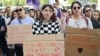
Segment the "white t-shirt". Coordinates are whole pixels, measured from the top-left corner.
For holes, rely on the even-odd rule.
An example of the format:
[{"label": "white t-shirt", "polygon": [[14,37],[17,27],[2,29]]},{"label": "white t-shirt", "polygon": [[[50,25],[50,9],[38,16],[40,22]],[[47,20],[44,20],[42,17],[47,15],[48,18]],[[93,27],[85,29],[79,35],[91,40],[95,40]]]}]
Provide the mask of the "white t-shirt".
[{"label": "white t-shirt", "polygon": [[82,18],[77,21],[74,19],[72,18],[71,17],[67,23],[67,26],[69,26],[77,28],[88,28],[87,25],[87,24],[83,18],[82,20]]},{"label": "white t-shirt", "polygon": [[10,18],[3,17],[5,20],[6,25],[8,25],[9,21],[10,23],[11,18],[9,17]]}]

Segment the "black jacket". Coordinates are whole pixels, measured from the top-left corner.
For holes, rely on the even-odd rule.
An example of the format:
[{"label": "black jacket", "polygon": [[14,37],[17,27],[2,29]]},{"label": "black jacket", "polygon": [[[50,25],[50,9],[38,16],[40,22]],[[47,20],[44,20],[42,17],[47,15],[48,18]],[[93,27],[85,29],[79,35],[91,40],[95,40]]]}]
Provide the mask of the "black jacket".
[{"label": "black jacket", "polygon": [[1,16],[0,19],[0,30],[3,25],[5,29],[5,31],[0,31],[0,38],[4,38],[6,34],[7,30],[6,23],[5,25],[5,21]]},{"label": "black jacket", "polygon": [[92,24],[94,29],[100,29],[100,25],[96,20],[92,18],[92,20],[91,18]]},{"label": "black jacket", "polygon": [[[8,53],[7,43],[5,37],[7,30],[6,26],[5,21],[1,16],[0,19],[0,30],[1,30],[2,25],[5,29],[4,31],[0,31],[0,46],[1,50],[2,48],[3,53],[9,54]],[[8,55],[7,54],[7,56],[8,56]]]}]

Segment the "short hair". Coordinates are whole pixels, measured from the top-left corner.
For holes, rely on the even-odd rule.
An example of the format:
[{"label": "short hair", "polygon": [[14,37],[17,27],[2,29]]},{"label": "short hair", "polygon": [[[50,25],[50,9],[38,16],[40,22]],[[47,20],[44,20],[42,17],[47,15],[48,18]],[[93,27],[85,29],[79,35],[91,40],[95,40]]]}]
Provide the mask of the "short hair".
[{"label": "short hair", "polygon": [[91,8],[91,6],[89,5],[85,5],[83,9],[83,14],[85,14],[86,7],[87,8]]},{"label": "short hair", "polygon": [[34,9],[29,9],[28,12],[32,11],[36,12],[35,11]]},{"label": "short hair", "polygon": [[24,9],[26,9],[22,6],[24,5],[18,5],[16,6],[20,6]]},{"label": "short hair", "polygon": [[62,12],[67,12],[67,10],[65,9],[61,9]]}]

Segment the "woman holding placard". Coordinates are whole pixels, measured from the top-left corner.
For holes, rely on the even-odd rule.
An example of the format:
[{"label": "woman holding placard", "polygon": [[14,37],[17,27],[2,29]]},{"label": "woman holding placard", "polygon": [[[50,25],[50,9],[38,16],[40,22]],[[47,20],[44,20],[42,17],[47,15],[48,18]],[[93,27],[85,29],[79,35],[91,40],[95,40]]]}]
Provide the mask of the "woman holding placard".
[{"label": "woman holding placard", "polygon": [[35,23],[34,23],[32,27],[33,31],[33,34],[58,34],[56,33],[60,32],[60,25],[57,21],[56,16],[54,12],[54,9],[51,5],[47,4],[42,7],[39,19],[37,19]]}]

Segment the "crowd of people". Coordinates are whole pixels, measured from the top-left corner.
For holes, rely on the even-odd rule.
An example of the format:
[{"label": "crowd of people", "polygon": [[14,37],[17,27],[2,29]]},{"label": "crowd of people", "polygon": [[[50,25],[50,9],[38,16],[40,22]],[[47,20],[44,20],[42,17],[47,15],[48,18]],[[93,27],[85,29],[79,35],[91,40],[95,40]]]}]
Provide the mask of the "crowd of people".
[{"label": "crowd of people", "polygon": [[[100,14],[99,10],[93,9],[91,9],[93,8],[89,5],[82,6],[80,2],[78,1],[74,1],[71,5],[71,11],[68,10],[63,8],[59,8],[59,4],[60,3],[56,2],[52,5],[48,4],[43,5],[41,8],[41,9],[34,10],[36,9],[32,8],[34,9],[30,9],[26,12],[23,6],[21,5],[16,6],[16,9],[12,11],[10,6],[7,6],[5,10],[5,11],[1,9],[0,10],[0,48],[2,49],[3,55],[4,56],[11,56],[8,49],[6,40],[5,35],[6,37],[7,27],[5,26],[14,25],[12,26],[16,25],[18,25],[22,24],[20,25],[24,24],[22,25],[30,24],[32,25],[32,29],[33,35],[36,34],[53,34],[64,33],[65,31],[65,27],[68,26],[78,28],[87,29],[85,30],[92,29],[100,29]],[[16,56],[23,56],[23,45],[21,44],[15,44],[14,52],[16,53]]]}]

